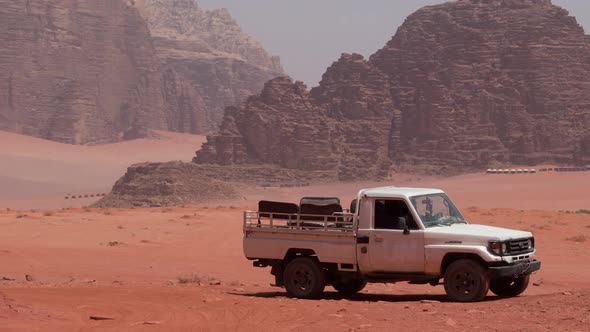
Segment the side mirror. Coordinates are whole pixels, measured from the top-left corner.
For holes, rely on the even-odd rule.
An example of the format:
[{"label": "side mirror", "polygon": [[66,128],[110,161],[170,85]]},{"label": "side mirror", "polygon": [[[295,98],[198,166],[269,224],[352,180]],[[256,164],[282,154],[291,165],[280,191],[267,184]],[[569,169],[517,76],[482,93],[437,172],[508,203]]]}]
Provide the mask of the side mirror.
[{"label": "side mirror", "polygon": [[398,217],[398,224],[401,229],[403,229],[403,234],[406,235],[410,234],[410,231],[408,225],[407,227],[407,223],[406,218],[402,217]]}]

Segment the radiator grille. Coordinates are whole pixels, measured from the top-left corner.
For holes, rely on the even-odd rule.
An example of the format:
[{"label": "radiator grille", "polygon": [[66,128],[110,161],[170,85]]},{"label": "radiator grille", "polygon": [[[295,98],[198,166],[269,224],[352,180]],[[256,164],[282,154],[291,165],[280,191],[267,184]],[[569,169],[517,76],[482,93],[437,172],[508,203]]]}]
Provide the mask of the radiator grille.
[{"label": "radiator grille", "polygon": [[526,253],[532,252],[534,249],[534,242],[532,238],[529,238],[525,239],[521,239],[508,241],[507,244],[506,250],[507,250],[506,254],[513,255],[521,254]]}]

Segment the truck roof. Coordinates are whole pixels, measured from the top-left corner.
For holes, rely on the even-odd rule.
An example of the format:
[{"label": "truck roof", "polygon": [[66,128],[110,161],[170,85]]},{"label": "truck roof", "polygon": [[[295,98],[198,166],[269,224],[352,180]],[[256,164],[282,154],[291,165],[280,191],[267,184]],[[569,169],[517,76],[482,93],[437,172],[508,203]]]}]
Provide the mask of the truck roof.
[{"label": "truck roof", "polygon": [[359,196],[374,197],[387,197],[406,198],[414,196],[433,194],[444,193],[441,189],[424,188],[420,188],[398,187],[391,186],[389,187],[380,187],[367,189],[363,189],[359,191]]}]

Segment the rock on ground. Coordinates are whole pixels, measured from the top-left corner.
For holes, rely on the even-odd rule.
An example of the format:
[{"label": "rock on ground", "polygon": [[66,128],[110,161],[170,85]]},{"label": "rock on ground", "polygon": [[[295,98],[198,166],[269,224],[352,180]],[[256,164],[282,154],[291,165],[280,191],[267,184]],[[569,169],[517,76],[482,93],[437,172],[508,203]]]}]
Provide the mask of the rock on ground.
[{"label": "rock on ground", "polygon": [[137,164],[129,167],[126,174],[116,182],[111,192],[93,206],[98,207],[114,207],[118,208],[139,207],[158,207],[187,205],[238,198],[239,196],[235,189],[229,184],[214,180],[202,174],[198,166],[191,163],[174,162],[166,163],[149,163]]}]

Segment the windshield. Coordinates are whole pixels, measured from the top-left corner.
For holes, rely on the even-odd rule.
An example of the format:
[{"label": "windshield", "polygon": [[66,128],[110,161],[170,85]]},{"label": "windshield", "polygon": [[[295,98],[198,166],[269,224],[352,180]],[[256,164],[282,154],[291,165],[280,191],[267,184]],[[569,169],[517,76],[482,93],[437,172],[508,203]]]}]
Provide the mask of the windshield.
[{"label": "windshield", "polygon": [[444,226],[449,226],[458,223],[467,223],[459,211],[447,196],[446,194],[433,194],[429,195],[423,195],[410,197],[410,199],[425,227]]}]

